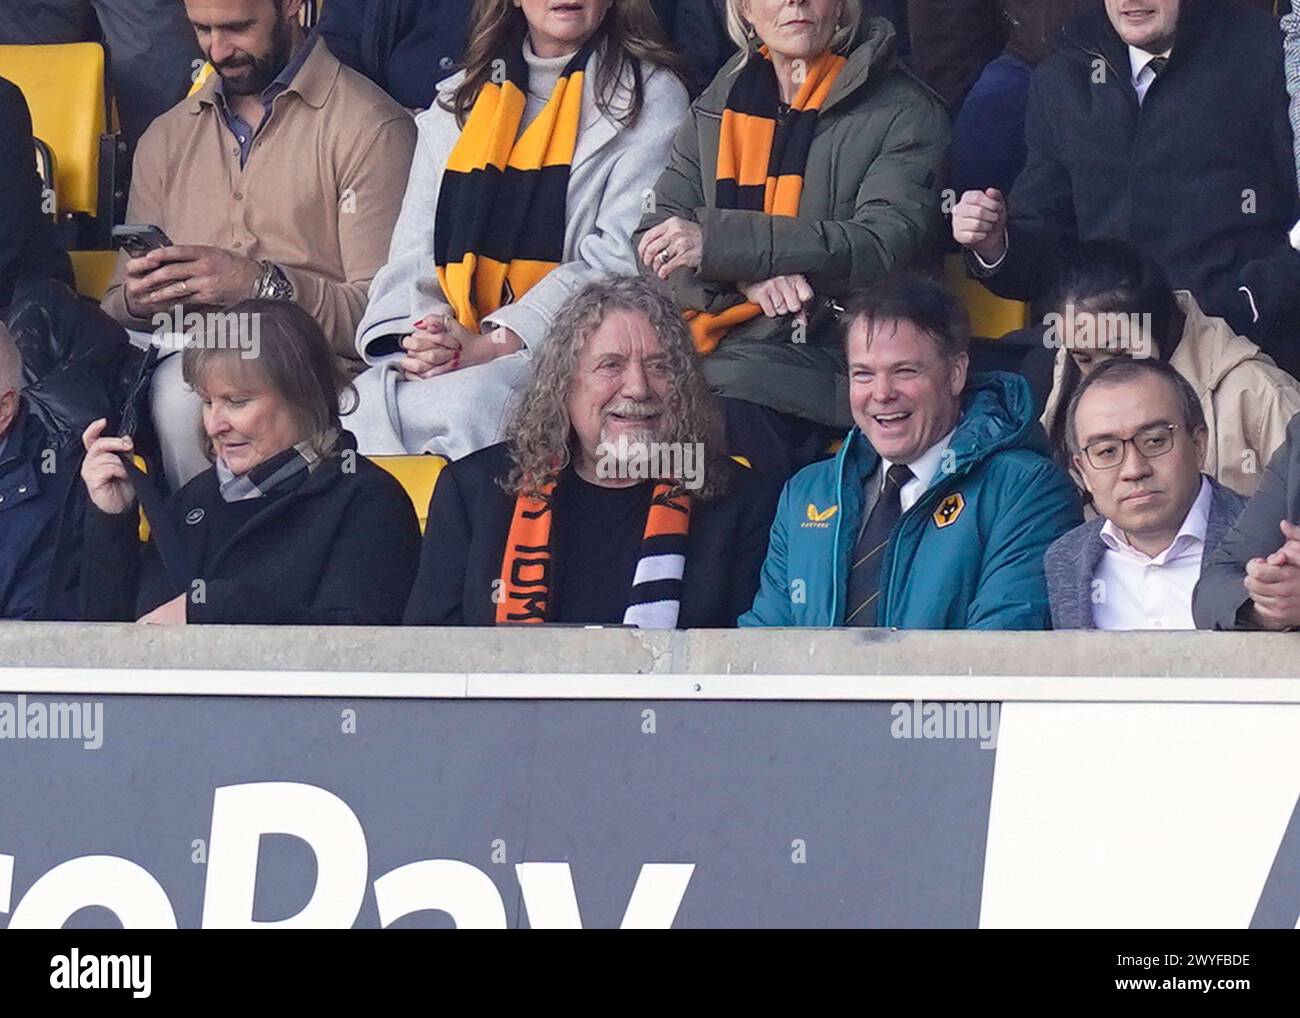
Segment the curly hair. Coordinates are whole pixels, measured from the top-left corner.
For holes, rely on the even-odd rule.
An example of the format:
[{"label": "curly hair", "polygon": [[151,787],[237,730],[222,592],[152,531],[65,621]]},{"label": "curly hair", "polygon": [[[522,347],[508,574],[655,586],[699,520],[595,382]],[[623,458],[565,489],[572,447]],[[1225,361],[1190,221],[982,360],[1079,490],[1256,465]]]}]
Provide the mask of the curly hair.
[{"label": "curly hair", "polygon": [[[574,439],[568,405],[581,354],[591,336],[613,311],[623,311],[644,314],[663,346],[670,385],[665,407],[669,430],[661,437],[664,443],[697,444],[704,450],[704,484],[691,494],[702,500],[717,498],[728,490],[735,466],[727,456],[720,412],[699,368],[693,339],[677,307],[645,280],[638,278],[611,278],[590,283],[569,299],[556,317],[538,359],[533,379],[523,395],[506,434],[513,468],[501,484],[509,494],[537,495],[571,464]],[[674,493],[686,490],[685,479],[678,477]]]}]

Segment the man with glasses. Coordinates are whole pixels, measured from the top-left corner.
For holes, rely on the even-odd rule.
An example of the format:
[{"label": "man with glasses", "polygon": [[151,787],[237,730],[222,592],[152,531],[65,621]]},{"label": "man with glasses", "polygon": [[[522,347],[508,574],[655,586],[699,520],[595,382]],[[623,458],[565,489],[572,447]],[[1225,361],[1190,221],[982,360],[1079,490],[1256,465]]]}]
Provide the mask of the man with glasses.
[{"label": "man with glasses", "polygon": [[1205,555],[1219,543],[1239,515],[1246,499],[1201,472],[1209,436],[1197,394],[1170,364],[1152,359],[1113,358],[1083,378],[1067,408],[1066,437],[1075,465],[1100,515],[1053,542],[1045,561],[1053,628],[1062,629],[1146,630],[1195,628],[1191,602]]}]

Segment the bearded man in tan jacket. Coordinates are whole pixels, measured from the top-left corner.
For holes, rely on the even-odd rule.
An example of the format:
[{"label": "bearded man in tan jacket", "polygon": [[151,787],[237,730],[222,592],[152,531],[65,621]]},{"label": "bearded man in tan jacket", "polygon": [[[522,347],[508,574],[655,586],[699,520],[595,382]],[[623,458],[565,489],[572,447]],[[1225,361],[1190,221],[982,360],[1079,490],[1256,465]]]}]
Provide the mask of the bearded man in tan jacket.
[{"label": "bearded man in tan jacket", "polygon": [[[159,227],[172,243],[135,258],[122,251],[102,307],[131,330],[188,333],[195,315],[219,311],[249,297],[280,299],[298,304],[318,321],[337,355],[352,371],[360,368],[353,341],[372,277],[384,261],[404,191],[415,142],[415,127],[410,115],[371,82],[341,64],[315,35],[304,35],[297,20],[302,0],[186,0],[186,11],[201,48],[215,71],[200,88],[149,126],[136,153],[126,222]],[[179,356],[169,355],[158,368],[152,388],[153,411],[169,483],[178,487],[207,465],[198,437],[199,399],[180,381]]]}]

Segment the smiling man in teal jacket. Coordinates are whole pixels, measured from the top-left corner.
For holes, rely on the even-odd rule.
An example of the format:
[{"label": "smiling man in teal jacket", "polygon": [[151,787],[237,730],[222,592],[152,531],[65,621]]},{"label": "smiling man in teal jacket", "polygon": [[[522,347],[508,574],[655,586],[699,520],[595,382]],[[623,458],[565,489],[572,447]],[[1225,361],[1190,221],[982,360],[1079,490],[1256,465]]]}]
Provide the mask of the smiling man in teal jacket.
[{"label": "smiling man in teal jacket", "polygon": [[787,483],[777,510],[758,595],[740,626],[876,626],[921,629],[1047,629],[1050,617],[1043,559],[1048,545],[1082,521],[1075,485],[1050,459],[1027,382],[1019,376],[999,372],[967,377],[968,326],[960,305],[936,283],[918,276],[893,276],[854,296],[844,314],[852,412],[856,423],[834,459],[807,466]]}]

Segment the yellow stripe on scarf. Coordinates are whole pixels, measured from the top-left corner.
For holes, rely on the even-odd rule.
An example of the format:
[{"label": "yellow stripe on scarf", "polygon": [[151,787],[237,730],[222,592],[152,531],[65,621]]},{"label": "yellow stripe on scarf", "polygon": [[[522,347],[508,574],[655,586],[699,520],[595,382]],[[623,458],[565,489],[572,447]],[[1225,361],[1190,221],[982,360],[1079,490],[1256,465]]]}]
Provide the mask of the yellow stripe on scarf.
[{"label": "yellow stripe on scarf", "polygon": [[[546,167],[572,165],[582,113],[584,72],[579,70],[561,76],[543,109],[521,134],[519,130],[527,98],[512,81],[485,84],[474,104],[464,128],[449,157],[446,171],[464,174],[491,169],[530,172]],[[503,305],[521,297],[560,263],[516,257],[505,263],[474,251],[466,251],[460,260],[435,266],[444,295],[460,324],[473,331],[479,330],[481,320]]]},{"label": "yellow stripe on scarf", "polygon": [[[771,118],[724,108],[722,118],[715,180],[735,180],[740,187],[764,186],[763,210],[767,215],[794,216],[798,213],[803,183],[802,173],[770,176],[772,152],[777,126],[774,109]],[[691,311],[686,313],[697,349],[703,355],[711,354],[730,330],[763,313],[759,305],[746,300],[716,313]],[[846,61],[843,57],[827,52],[812,66],[791,104],[792,111],[820,110]],[[798,165],[803,166],[807,156],[805,151]]]}]

